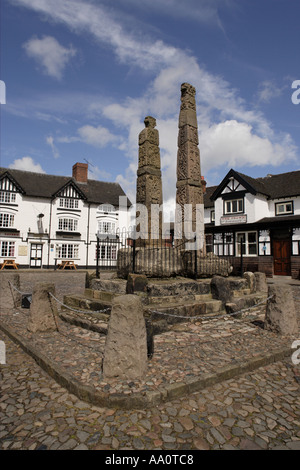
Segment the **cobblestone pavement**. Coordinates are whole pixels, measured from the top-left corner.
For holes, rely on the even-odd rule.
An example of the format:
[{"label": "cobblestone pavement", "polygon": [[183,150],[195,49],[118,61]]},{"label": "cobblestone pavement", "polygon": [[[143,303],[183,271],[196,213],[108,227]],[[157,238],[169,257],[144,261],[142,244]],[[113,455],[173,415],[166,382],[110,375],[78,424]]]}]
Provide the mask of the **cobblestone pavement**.
[{"label": "cobblestone pavement", "polygon": [[[40,449],[55,450],[166,450],[263,449],[277,449],[300,450],[300,365],[294,364],[291,357],[219,383],[187,396],[153,406],[148,409],[135,409],[125,410],[91,405],[69,393],[41,369],[34,360],[0,330],[0,339],[6,344],[6,365],[0,365],[0,450],[36,450]],[[193,350],[197,347],[196,336],[198,332],[205,356],[205,367],[212,369],[220,366],[222,352],[227,361],[246,354],[245,347],[249,347],[249,352],[253,355],[256,343],[262,350],[268,349],[270,343],[283,345],[283,340],[272,335],[267,337],[265,332],[251,323],[230,320],[225,323],[216,322],[213,327],[208,323],[202,324],[201,328],[193,324],[179,326],[176,333],[177,362],[174,362],[174,341],[171,335],[157,337],[156,353],[151,363],[153,379],[148,381],[147,387],[160,387],[153,381],[160,379],[155,361],[160,362],[155,356],[171,354],[170,371],[170,381],[176,380],[176,364],[187,367],[188,375],[201,372],[201,356],[194,358],[185,345],[186,337],[192,338]],[[92,383],[100,379],[95,373],[95,363],[85,364],[101,345],[93,333],[74,327],[72,331],[86,345],[93,346],[90,350],[77,348],[78,352],[84,351],[81,380]],[[75,358],[70,354],[75,348],[68,348],[67,338],[60,351],[66,350],[65,360],[70,370]],[[300,312],[300,286],[293,286],[293,294]],[[22,316],[14,315],[15,327],[21,331]],[[188,353],[189,361],[184,361],[184,352]],[[168,368],[168,360],[165,356],[164,367]],[[55,346],[49,354],[55,357]],[[246,344],[254,340],[252,349]],[[45,345],[51,342],[44,336]],[[37,339],[43,344],[41,336]]]},{"label": "cobblestone pavement", "polygon": [[299,401],[300,381],[299,368],[293,365],[290,359],[267,366],[245,375],[213,386],[192,395],[145,410],[120,410],[91,406],[69,393],[52,379],[28,356],[1,332],[0,339],[5,341],[7,349],[7,364],[1,367],[0,426],[0,449],[36,450],[40,449],[55,450],[159,450],[262,449],[275,449],[300,450],[300,405]]}]

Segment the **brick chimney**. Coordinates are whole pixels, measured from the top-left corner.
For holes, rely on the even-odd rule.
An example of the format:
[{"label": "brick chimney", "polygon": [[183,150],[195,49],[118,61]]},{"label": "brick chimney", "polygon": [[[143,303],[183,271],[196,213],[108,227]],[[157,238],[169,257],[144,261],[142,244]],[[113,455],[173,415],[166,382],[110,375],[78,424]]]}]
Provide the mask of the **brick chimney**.
[{"label": "brick chimney", "polygon": [[74,179],[78,182],[83,183],[87,183],[88,175],[88,164],[84,163],[76,163],[72,168],[72,175]]}]

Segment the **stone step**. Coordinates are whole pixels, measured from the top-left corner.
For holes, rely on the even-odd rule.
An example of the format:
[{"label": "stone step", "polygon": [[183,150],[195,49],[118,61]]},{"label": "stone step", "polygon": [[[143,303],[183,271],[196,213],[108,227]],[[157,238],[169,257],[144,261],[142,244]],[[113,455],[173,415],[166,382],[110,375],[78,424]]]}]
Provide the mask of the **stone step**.
[{"label": "stone step", "polygon": [[62,306],[61,310],[66,311],[70,311],[70,308],[74,307],[74,311],[80,311],[83,313],[87,313],[91,312],[93,315],[97,315],[99,319],[107,320],[110,313],[109,309],[111,308],[111,303],[95,299],[87,298],[83,295],[65,295],[64,298],[63,303],[66,304]]},{"label": "stone step", "polygon": [[113,292],[107,291],[103,291],[95,290],[87,288],[86,290],[85,288],[85,297],[90,298],[88,299],[93,299],[101,301],[112,302],[113,299],[117,296],[123,295],[124,294]]},{"label": "stone step", "polygon": [[205,316],[206,314],[217,313],[224,313],[223,305],[221,301],[217,300],[210,300],[204,302],[182,303],[184,304],[177,303],[172,305],[170,304],[154,304],[146,305],[145,308],[146,312],[150,314],[154,312],[159,312],[154,315],[164,314],[170,314],[170,320],[173,318],[171,317],[176,315],[183,316],[187,318],[197,316]]},{"label": "stone step", "polygon": [[119,294],[126,294],[126,287],[127,281],[122,279],[93,279],[90,284],[90,288],[95,291],[101,291],[114,293]]},{"label": "stone step", "polygon": [[251,290],[248,288],[244,288],[237,290],[233,290],[233,297],[241,297],[241,295],[249,295],[251,294]]}]

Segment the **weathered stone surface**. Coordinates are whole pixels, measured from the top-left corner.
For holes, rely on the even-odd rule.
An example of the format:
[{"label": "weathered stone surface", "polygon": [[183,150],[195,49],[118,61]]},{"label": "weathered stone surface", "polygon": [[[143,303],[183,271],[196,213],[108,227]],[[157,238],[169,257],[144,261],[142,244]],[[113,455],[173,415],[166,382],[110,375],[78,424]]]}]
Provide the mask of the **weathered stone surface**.
[{"label": "weathered stone surface", "polygon": [[[145,127],[139,135],[139,158],[137,174],[136,200],[137,206],[137,233],[144,243],[155,244],[162,236],[162,212],[158,213],[157,217],[152,214],[152,205],[162,205],[163,201],[160,154],[159,143],[159,134],[156,128],[156,119],[148,115],[144,121]],[[144,205],[148,212],[146,213],[140,211],[138,205]],[[140,244],[140,239],[137,239],[137,244]]]},{"label": "weathered stone surface", "polygon": [[20,290],[20,277],[18,273],[12,272],[13,273],[7,272],[0,272],[0,305],[2,309],[8,309],[13,308],[21,305],[21,294],[18,293],[16,289]]},{"label": "weathered stone surface", "polygon": [[[153,249],[149,248],[137,247],[135,253],[135,273],[144,275],[148,277],[168,277],[182,274],[182,256],[180,251],[172,248],[161,248]],[[127,278],[128,274],[132,272],[133,260],[133,248],[126,248],[118,250],[117,267],[117,272],[119,277],[123,278]]]},{"label": "weathered stone surface", "polygon": [[198,209],[198,214],[203,205],[203,190],[201,178],[200,153],[198,146],[198,130],[195,95],[196,91],[194,87],[186,82],[181,85],[181,105],[179,117],[178,149],[177,158],[177,169],[176,200],[177,208],[176,212],[175,229],[175,233],[181,233],[185,239],[190,239],[189,234],[184,233],[184,226],[183,221],[187,222],[187,213],[186,205],[192,205],[192,213],[188,216],[191,227],[191,232],[197,232],[197,240],[201,238],[199,248],[204,255],[205,246],[203,234],[204,234],[204,221],[200,220],[196,225]]},{"label": "weathered stone surface", "polygon": [[267,293],[268,291],[268,287],[265,273],[260,272],[256,272],[254,273],[256,286],[256,291],[259,292]]},{"label": "weathered stone surface", "polygon": [[32,300],[30,308],[29,322],[27,327],[29,331],[33,332],[37,332],[54,331],[58,330],[57,325],[57,321],[58,314],[56,301],[48,293],[55,295],[55,288],[54,284],[44,283],[40,283],[35,286],[33,290],[32,296]]},{"label": "weathered stone surface", "polygon": [[147,291],[147,287],[148,283],[147,277],[145,275],[135,274],[129,274],[128,276],[126,288],[126,294],[134,294],[139,292],[144,293],[148,292]]},{"label": "weathered stone surface", "polygon": [[230,303],[233,295],[230,285],[230,283],[228,279],[221,276],[213,276],[211,283],[211,291],[213,298],[220,300],[225,303]]},{"label": "weathered stone surface", "polygon": [[134,295],[119,296],[113,301],[104,354],[103,365],[103,376],[105,379],[116,378],[132,380],[142,378],[146,372],[147,368],[147,338],[145,321],[142,303],[139,297]]},{"label": "weathered stone surface", "polygon": [[247,280],[248,286],[250,290],[250,293],[254,293],[256,290],[256,279],[254,273],[250,272],[245,272],[243,275],[243,277]]},{"label": "weathered stone surface", "polygon": [[[137,247],[135,253],[135,273],[144,275],[148,277],[167,277],[176,276],[195,277],[195,251],[182,249],[175,247],[158,248],[154,250],[150,248]],[[205,256],[202,255],[200,251],[197,251],[197,278],[205,278],[217,275],[227,277],[231,271],[230,263],[227,259],[218,257],[211,253]],[[133,248],[127,248],[118,250],[117,267],[117,273],[120,278],[127,278],[133,267]]]},{"label": "weathered stone surface", "polygon": [[294,335],[298,334],[298,327],[296,311],[291,286],[277,286],[271,285],[268,289],[268,297],[273,296],[267,301],[267,305],[265,319],[265,329],[269,330],[282,335]]}]

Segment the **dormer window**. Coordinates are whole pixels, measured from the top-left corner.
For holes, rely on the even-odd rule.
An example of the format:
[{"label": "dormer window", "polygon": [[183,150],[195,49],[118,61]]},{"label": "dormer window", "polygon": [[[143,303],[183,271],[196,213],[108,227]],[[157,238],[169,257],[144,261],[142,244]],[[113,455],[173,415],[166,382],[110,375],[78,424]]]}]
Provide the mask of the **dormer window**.
[{"label": "dormer window", "polygon": [[0,194],[0,202],[5,203],[15,203],[16,199],[16,193],[4,191],[1,191]]},{"label": "dormer window", "polygon": [[115,207],[113,205],[109,204],[103,204],[98,207],[98,211],[101,212],[108,213],[115,212]]},{"label": "dormer window", "polygon": [[79,205],[79,201],[78,199],[64,198],[60,198],[59,201],[59,206],[60,208],[73,209],[77,209]]},{"label": "dormer window", "polygon": [[244,211],[244,200],[242,199],[236,199],[232,200],[228,200],[224,201],[224,213],[226,214],[230,214],[243,213]]}]

